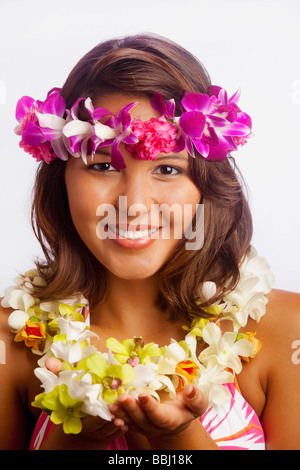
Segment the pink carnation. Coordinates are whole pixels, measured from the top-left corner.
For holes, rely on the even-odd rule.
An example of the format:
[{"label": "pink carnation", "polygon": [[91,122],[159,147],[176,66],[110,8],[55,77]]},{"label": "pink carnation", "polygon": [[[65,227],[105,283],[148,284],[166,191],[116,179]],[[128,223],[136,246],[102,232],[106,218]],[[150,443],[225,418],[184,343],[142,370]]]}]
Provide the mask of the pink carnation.
[{"label": "pink carnation", "polygon": [[37,147],[27,144],[22,140],[21,140],[19,144],[19,147],[23,149],[26,153],[29,153],[32,157],[36,159],[37,162],[44,161],[48,164],[52,161],[56,159],[57,157],[52,148],[51,144],[47,141],[41,144]]},{"label": "pink carnation", "polygon": [[175,128],[171,123],[167,122],[164,116],[160,118],[152,118],[146,122],[139,119],[133,120],[131,124],[131,131],[138,137],[138,141],[136,144],[126,145],[126,149],[131,152],[134,158],[145,160],[155,160],[160,153],[169,153],[175,149],[176,145],[177,132]]}]

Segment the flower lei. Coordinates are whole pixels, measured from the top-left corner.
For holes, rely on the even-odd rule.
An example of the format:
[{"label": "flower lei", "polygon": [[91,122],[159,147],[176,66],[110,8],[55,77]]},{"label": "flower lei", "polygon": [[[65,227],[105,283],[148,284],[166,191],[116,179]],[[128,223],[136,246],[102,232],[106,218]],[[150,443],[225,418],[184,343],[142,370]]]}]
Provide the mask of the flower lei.
[{"label": "flower lei", "polygon": [[[7,288],[1,306],[14,308],[8,319],[9,328],[16,334],[14,341],[23,343],[41,357],[34,372],[45,391],[38,395],[32,405],[48,413],[53,423],[63,425],[64,433],[79,433],[82,427],[81,418],[88,415],[99,416],[106,420],[111,420],[108,405],[116,400],[120,394],[125,392],[135,396],[142,392],[150,394],[159,400],[159,391],[164,390],[173,397],[188,383],[192,383],[207,394],[210,405],[226,403],[231,396],[224,384],[233,382],[235,374],[239,374],[242,369],[242,360],[248,361],[257,354],[261,345],[253,333],[239,334],[239,328],[246,325],[249,317],[257,321],[265,314],[267,301],[265,295],[271,290],[274,279],[267,262],[253,248],[242,264],[240,271],[240,280],[235,290],[229,294],[220,302],[207,307],[207,311],[215,315],[215,321],[195,317],[189,326],[182,326],[188,332],[183,341],[170,340],[170,344],[160,347],[153,342],[145,344],[140,336],[120,342],[113,338],[106,339],[107,352],[99,352],[88,340],[95,336],[84,317],[84,313],[88,313],[88,302],[81,294],[60,301],[42,302],[31,295],[31,287],[44,285],[45,281],[36,270],[27,271],[24,277],[17,278],[17,285]],[[45,360],[51,356],[61,361],[61,370],[56,374],[46,369]],[[203,296],[209,299],[215,294],[216,284],[206,281],[203,285]],[[222,332],[217,320],[224,318],[233,321],[233,332]],[[208,346],[197,358],[196,349],[198,339],[204,341]]]},{"label": "flower lei", "polygon": [[[111,165],[118,170],[127,167],[118,146],[123,142],[128,151],[137,159],[154,160],[161,153],[179,152],[186,148],[189,154],[195,158],[195,148],[203,159],[223,161],[229,153],[237,149],[239,145],[244,145],[251,135],[252,123],[249,115],[241,111],[237,104],[240,97],[239,90],[229,99],[226,90],[212,85],[208,90],[208,94],[189,92],[185,93],[180,104],[182,112],[181,116],[175,116],[175,103],[174,98],[166,102],[161,94],[155,92],[151,101],[152,108],[161,114],[161,118],[152,118],[146,122],[136,119],[132,120],[129,111],[138,103],[134,102],[123,107],[117,115],[107,109],[100,107],[95,109],[90,98],[79,98],[70,109],[66,109],[66,103],[58,87],[50,90],[44,103],[24,95],[18,102],[16,108],[16,118],[19,123],[15,129],[15,133],[21,136],[20,147],[30,154],[38,161],[44,161],[48,164],[55,159],[67,160],[71,154],[75,158],[81,157],[86,164],[88,155],[94,156],[96,150],[106,146],[111,146]],[[82,122],[79,117],[79,108],[82,101],[90,119]],[[105,123],[100,122],[105,118]]]}]

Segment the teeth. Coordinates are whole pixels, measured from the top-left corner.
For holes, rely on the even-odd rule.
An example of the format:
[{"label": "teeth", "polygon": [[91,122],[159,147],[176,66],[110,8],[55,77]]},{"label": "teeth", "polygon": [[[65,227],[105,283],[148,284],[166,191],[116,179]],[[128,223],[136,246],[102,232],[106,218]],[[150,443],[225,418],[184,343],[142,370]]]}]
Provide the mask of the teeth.
[{"label": "teeth", "polygon": [[155,233],[158,229],[159,228],[154,228],[149,230],[145,230],[129,231],[121,229],[119,229],[115,227],[113,228],[111,227],[112,230],[117,234],[125,238],[135,240],[140,238],[144,238],[149,236],[153,233]]}]

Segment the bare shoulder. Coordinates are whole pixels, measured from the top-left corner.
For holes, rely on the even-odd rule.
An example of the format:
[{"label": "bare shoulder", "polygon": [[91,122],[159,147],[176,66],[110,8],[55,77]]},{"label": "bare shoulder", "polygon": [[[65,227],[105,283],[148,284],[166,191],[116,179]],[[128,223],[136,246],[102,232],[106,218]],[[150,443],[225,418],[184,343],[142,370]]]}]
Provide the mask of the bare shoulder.
[{"label": "bare shoulder", "polygon": [[285,291],[273,290],[268,296],[267,312],[258,325],[257,334],[262,341],[262,363],[267,376],[266,401],[262,417],[262,421],[266,436],[267,445],[268,449],[299,449],[300,435],[300,423],[298,418],[300,414],[299,396],[300,392],[300,294]]},{"label": "bare shoulder", "polygon": [[273,338],[276,342],[279,334],[282,340],[294,337],[298,334],[300,340],[300,294],[281,290],[272,290],[270,294],[267,296],[268,300],[266,314],[262,319],[259,329],[263,335]]},{"label": "bare shoulder", "polygon": [[0,410],[0,448],[4,450],[9,449],[22,449],[27,448],[31,427],[31,420],[28,413],[28,386],[32,381],[33,372],[32,369],[32,362],[28,353],[28,349],[23,344],[14,342],[14,334],[10,331],[8,323],[8,317],[13,310],[9,308],[4,308],[0,305],[0,387],[1,391]]}]

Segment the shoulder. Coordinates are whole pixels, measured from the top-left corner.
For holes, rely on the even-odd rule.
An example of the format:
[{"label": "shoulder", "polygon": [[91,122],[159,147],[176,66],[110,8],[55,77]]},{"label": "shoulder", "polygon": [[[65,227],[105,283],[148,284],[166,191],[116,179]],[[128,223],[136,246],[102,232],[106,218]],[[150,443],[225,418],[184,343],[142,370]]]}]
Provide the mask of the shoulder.
[{"label": "shoulder", "polygon": [[[18,393],[26,395],[26,388],[28,384],[28,378],[30,373],[31,375],[35,364],[33,355],[30,349],[26,347],[23,341],[17,343],[13,340],[17,334],[11,331],[8,321],[10,314],[15,310],[11,308],[5,308],[0,304],[0,357],[1,379],[8,381],[18,389]],[[16,367],[17,363],[20,367]]]},{"label": "shoulder", "polygon": [[266,311],[266,315],[262,319],[260,329],[264,335],[274,339],[276,342],[277,340],[278,334],[283,342],[284,341],[294,337],[298,334],[300,340],[300,294],[281,290],[273,290],[267,295],[268,302]]},{"label": "shoulder", "polygon": [[281,290],[272,290],[267,296],[268,302],[266,308],[266,313],[257,324],[252,321],[247,325],[252,331],[256,330],[257,334],[257,338],[261,340],[264,345],[262,351],[265,358],[271,363],[267,365],[270,371],[274,368],[274,360],[275,356],[281,365],[284,362],[290,362],[293,350],[293,346],[298,339],[300,344],[300,294]]},{"label": "shoulder", "polygon": [[300,294],[277,290],[273,290],[268,296],[268,301],[266,314],[257,326],[257,336],[262,342],[261,354],[263,371],[267,378],[266,399],[262,420],[269,449],[295,449],[299,445],[300,433],[300,423],[298,419],[300,408],[299,398],[300,390]]}]

